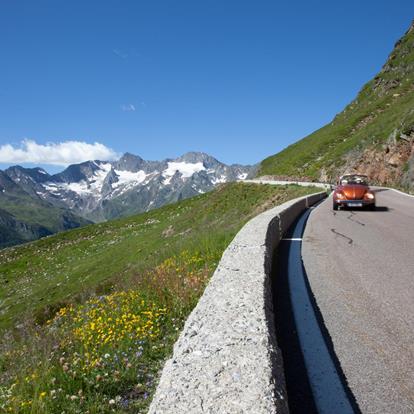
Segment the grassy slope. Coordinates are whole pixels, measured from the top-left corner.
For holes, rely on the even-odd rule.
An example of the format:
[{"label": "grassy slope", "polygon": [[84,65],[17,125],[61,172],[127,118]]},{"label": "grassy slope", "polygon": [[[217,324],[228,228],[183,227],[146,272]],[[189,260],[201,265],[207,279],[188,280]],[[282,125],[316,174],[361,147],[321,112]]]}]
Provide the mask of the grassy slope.
[{"label": "grassy slope", "polygon": [[[55,207],[49,203],[40,199],[35,199],[21,189],[16,189],[13,191],[9,191],[0,194],[0,209],[12,215],[14,219],[21,223],[28,225],[28,229],[24,229],[24,225],[16,229],[16,243],[35,239],[47,234],[55,233],[66,229],[88,224],[88,221],[73,214],[70,211]],[[0,248],[9,245],[9,240],[3,243],[0,240]],[[8,232],[14,230],[8,228]]]},{"label": "grassy slope", "polygon": [[381,146],[395,130],[399,133],[408,133],[414,130],[414,32],[413,27],[397,44],[381,72],[363,87],[355,100],[329,124],[280,152],[262,161],[258,175],[271,175],[301,177],[306,177],[315,180],[319,179],[323,170],[328,177],[336,177],[346,162],[346,156],[353,151],[360,152],[364,148]]},{"label": "grassy slope", "polygon": [[[266,209],[315,190],[296,186],[276,187],[232,183],[223,186],[212,192],[144,214],[66,232],[29,244],[0,251],[0,307],[2,335],[0,342],[0,411],[27,414],[81,413],[103,414],[115,412],[127,414],[147,412],[163,362],[168,357],[188,315],[196,304],[226,247],[239,229],[248,219]],[[17,329],[3,329],[13,326]]]},{"label": "grassy slope", "polygon": [[269,207],[315,190],[293,186],[287,187],[261,186],[241,184],[230,184],[222,187],[215,191],[143,214],[100,224],[92,225],[58,234],[32,243],[0,251],[0,328],[10,327],[28,313],[37,313],[40,319],[42,310],[77,296],[79,300],[89,292],[104,290],[105,286],[122,279],[125,280],[157,265],[165,259],[185,249],[204,253],[211,250],[211,257],[219,258],[222,252],[243,224],[265,206]]}]

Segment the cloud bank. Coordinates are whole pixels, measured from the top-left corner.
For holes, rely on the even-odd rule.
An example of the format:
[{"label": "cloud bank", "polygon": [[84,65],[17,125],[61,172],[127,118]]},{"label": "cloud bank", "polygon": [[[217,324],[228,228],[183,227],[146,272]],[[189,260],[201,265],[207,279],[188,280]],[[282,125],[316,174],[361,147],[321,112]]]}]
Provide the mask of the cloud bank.
[{"label": "cloud bank", "polygon": [[120,156],[115,151],[98,142],[91,144],[80,141],[68,141],[56,143],[39,144],[32,140],[23,140],[20,147],[14,147],[9,144],[0,146],[0,163],[11,164],[25,164],[23,163],[65,166],[90,160],[111,160],[116,159]]}]

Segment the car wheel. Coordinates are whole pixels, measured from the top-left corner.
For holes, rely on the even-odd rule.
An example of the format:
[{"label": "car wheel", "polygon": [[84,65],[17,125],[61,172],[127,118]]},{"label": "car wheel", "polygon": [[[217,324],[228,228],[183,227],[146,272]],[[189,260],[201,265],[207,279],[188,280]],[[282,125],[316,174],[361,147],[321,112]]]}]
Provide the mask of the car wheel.
[{"label": "car wheel", "polygon": [[368,209],[371,211],[375,211],[376,209],[376,205],[374,204],[372,204],[368,206]]},{"label": "car wheel", "polygon": [[333,210],[336,211],[338,210],[338,206],[334,201],[333,206]]}]

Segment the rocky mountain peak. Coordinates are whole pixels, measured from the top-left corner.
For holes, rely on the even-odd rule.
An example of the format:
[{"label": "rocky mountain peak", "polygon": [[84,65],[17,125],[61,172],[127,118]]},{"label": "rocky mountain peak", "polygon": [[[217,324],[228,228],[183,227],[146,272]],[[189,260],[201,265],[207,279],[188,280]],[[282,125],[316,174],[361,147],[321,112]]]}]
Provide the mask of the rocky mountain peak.
[{"label": "rocky mountain peak", "polygon": [[220,165],[224,165],[215,158],[211,156],[208,154],[200,152],[188,152],[177,159],[176,161],[180,162],[184,162],[194,164],[200,163],[207,169],[211,169],[215,168]]},{"label": "rocky mountain peak", "polygon": [[110,194],[113,189],[113,184],[117,182],[119,177],[116,173],[113,167],[112,166],[110,170],[104,179],[101,190],[101,194],[104,196]]},{"label": "rocky mountain peak", "polygon": [[146,162],[140,157],[136,155],[126,152],[119,160],[113,163],[115,169],[125,171],[137,172],[144,169]]},{"label": "rocky mountain peak", "polygon": [[74,164],[69,166],[62,172],[54,175],[53,178],[54,181],[59,181],[68,183],[73,182],[78,182],[84,180],[86,180],[94,175],[96,171],[100,169],[101,161],[88,161],[78,164]]},{"label": "rocky mountain peak", "polygon": [[37,167],[33,168],[25,168],[17,165],[8,168],[4,172],[13,180],[33,180],[37,182],[44,182],[48,180],[50,176],[46,171],[41,168]]}]

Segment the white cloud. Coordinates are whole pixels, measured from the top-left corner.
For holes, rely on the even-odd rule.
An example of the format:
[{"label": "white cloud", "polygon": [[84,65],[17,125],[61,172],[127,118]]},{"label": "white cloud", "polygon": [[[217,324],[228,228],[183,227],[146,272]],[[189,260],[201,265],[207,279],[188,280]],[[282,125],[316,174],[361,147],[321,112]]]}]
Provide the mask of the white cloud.
[{"label": "white cloud", "polygon": [[123,59],[126,59],[128,57],[128,53],[125,52],[119,49],[114,49],[112,50],[114,54]]},{"label": "white cloud", "polygon": [[122,111],[127,112],[132,112],[136,111],[136,109],[134,105],[132,104],[123,104],[125,105],[121,105],[121,107]]},{"label": "white cloud", "polygon": [[32,140],[22,140],[20,147],[14,147],[9,144],[0,146],[0,163],[12,164],[13,163],[26,163],[65,166],[71,164],[83,162],[89,160],[111,160],[116,159],[120,156],[115,151],[98,142],[91,144],[79,141],[68,141],[56,143],[39,144]]}]

